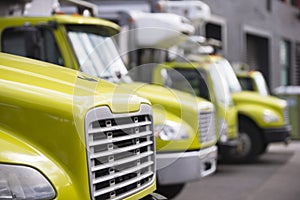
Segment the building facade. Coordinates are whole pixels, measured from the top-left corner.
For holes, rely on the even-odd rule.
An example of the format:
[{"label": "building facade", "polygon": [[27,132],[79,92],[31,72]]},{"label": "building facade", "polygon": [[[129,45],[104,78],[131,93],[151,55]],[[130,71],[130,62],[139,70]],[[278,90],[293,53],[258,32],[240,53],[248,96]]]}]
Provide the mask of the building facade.
[{"label": "building facade", "polygon": [[201,31],[204,36],[221,40],[223,45],[221,52],[230,62],[241,62],[249,64],[250,69],[260,70],[264,75],[271,90],[279,86],[292,85],[300,85],[300,0],[253,0],[249,1],[243,0],[201,0],[210,6],[213,15],[210,20]]}]

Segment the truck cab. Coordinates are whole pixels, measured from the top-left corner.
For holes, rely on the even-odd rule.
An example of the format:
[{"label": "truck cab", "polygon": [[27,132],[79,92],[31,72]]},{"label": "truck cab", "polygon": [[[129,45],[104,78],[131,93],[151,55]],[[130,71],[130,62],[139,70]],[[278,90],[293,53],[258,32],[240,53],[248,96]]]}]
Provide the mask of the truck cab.
[{"label": "truck cab", "polygon": [[224,78],[229,88],[232,100],[238,111],[239,131],[239,143],[238,148],[234,150],[231,154],[233,160],[241,162],[247,162],[255,160],[258,156],[266,151],[268,144],[275,142],[287,142],[290,136],[291,128],[289,121],[288,109],[286,101],[270,96],[264,96],[260,95],[256,92],[246,91],[242,91],[241,87],[232,67],[228,61],[220,56],[204,55],[199,57],[200,66],[201,65],[208,62],[217,67],[219,72]]},{"label": "truck cab", "polygon": [[[210,103],[201,99],[185,93],[160,86],[134,82],[131,79],[115,45],[112,36],[118,33],[119,27],[114,23],[100,19],[77,16],[56,15],[47,17],[6,17],[1,19],[0,31],[1,37],[1,51],[33,58],[53,63],[69,68],[82,71],[88,74],[105,79],[112,82],[118,83],[118,90],[129,89],[150,100],[153,106],[154,116],[154,128],[156,137],[157,153],[157,170],[158,183],[161,185],[167,185],[171,187],[170,192],[172,197],[177,194],[187,181],[196,180],[211,174],[216,170],[217,151],[214,124],[215,107]],[[186,163],[188,160],[190,164],[187,167]],[[205,120],[199,118],[203,116]]]},{"label": "truck cab", "polygon": [[[168,70],[159,71],[165,67],[169,69],[178,66],[188,69],[190,65],[187,58],[184,62],[166,62],[166,57],[168,57],[171,48],[183,43],[188,40],[190,36],[195,30],[194,26],[188,22],[180,26],[174,23],[170,23],[170,19],[177,22],[188,21],[186,18],[169,13],[150,13],[128,12],[122,15],[122,21],[131,21],[122,27],[126,29],[126,31],[124,31],[128,38],[123,40],[128,41],[129,53],[128,63],[134,66],[138,66],[130,71],[135,79],[136,80],[148,83],[154,83],[158,85],[167,86],[169,85],[163,84],[162,78]],[[173,80],[174,84],[174,87],[167,87],[170,88],[175,89],[209,101],[214,104],[216,111],[215,130],[217,131],[217,135],[219,151],[219,155],[225,159],[228,157],[228,153],[231,149],[235,149],[237,145],[238,132],[237,127],[237,111],[234,107],[230,98],[225,106],[217,101],[216,98],[210,98],[213,89],[211,86],[210,91],[206,88],[202,88],[201,95],[200,94],[198,89],[194,90],[187,81],[183,78],[181,82],[179,79]],[[139,40],[140,36],[145,36],[148,40]],[[162,42],[161,38],[167,38],[166,42]],[[150,28],[155,30],[155,32],[148,31]]]},{"label": "truck cab", "polygon": [[134,94],[123,91],[113,92],[117,86],[104,80],[101,80],[83,73],[40,61],[12,55],[0,53],[0,85],[1,89],[0,116],[0,147],[1,151],[0,160],[0,172],[1,182],[0,199],[71,199],[75,200],[92,199],[160,199],[151,194],[156,188],[156,173],[155,142],[153,126],[153,112],[149,101]]},{"label": "truck cab", "polygon": [[230,152],[237,148],[238,143],[237,138],[238,129],[237,124],[237,109],[234,105],[230,93],[229,86],[216,67],[208,62],[203,62],[202,64],[194,63],[173,61],[173,62],[162,63],[156,67],[153,73],[153,83],[166,86],[166,87],[178,89],[206,99],[214,104],[216,108],[216,128],[218,135],[218,145],[220,158],[227,160],[231,159]]},{"label": "truck cab", "polygon": [[259,93],[260,95],[265,96],[270,95],[268,87],[265,79],[261,72],[256,70],[249,70],[249,66],[247,64],[237,63],[233,63],[232,66],[243,90],[248,91],[254,91]]},{"label": "truck cab", "polygon": [[251,91],[258,92],[260,95],[265,96],[269,95],[269,90],[267,86],[266,82],[261,72],[257,71],[247,71],[245,72],[236,72],[236,75],[241,85],[242,89],[243,90],[247,91]]},{"label": "truck cab", "polygon": [[[266,149],[269,143],[276,142],[287,142],[291,132],[291,128],[289,121],[288,107],[286,101],[272,96],[263,96],[256,92],[246,91],[242,91],[241,87],[232,67],[224,58],[221,62],[222,68],[228,83],[230,85],[232,97],[239,110],[239,123],[242,125],[241,130],[241,140],[245,151],[241,151],[246,154],[234,154],[238,156],[245,156],[252,158],[266,151]],[[255,149],[250,147],[255,145]],[[247,154],[247,149],[249,153]]]}]

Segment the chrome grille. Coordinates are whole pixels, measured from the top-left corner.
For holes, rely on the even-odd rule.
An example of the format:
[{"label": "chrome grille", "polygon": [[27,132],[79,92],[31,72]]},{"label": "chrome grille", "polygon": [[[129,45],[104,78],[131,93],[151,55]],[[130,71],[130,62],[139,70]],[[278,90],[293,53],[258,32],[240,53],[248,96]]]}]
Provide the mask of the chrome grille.
[{"label": "chrome grille", "polygon": [[89,111],[86,117],[86,137],[89,162],[88,161],[92,199],[96,200],[109,199],[122,199],[145,188],[153,183],[155,176],[155,149],[153,133],[152,110],[150,106],[146,105],[141,105],[140,112],[121,114],[113,114],[108,107],[100,107]]},{"label": "chrome grille", "polygon": [[285,124],[289,124],[289,108],[290,107],[286,106],[283,111],[283,115]]},{"label": "chrome grille", "polygon": [[199,137],[200,137],[199,139],[201,143],[205,143],[213,141],[216,137],[215,132],[215,115],[213,111],[201,111],[199,115],[199,133],[200,131]]}]

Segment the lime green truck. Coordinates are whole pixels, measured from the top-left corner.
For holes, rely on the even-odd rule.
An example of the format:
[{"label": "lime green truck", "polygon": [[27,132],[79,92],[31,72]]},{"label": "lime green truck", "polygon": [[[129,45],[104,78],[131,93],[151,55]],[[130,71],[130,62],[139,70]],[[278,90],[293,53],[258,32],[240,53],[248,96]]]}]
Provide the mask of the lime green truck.
[{"label": "lime green truck", "polygon": [[[233,67],[233,68],[238,79],[240,83],[242,90],[249,91],[254,91],[259,93],[260,95],[265,96],[270,95],[269,90],[266,82],[265,79],[260,71],[253,70],[249,70],[235,69],[238,67]],[[240,68],[243,66],[241,63]]]},{"label": "lime green truck", "polygon": [[236,149],[238,144],[237,109],[233,104],[232,97],[231,99],[229,88],[226,82],[218,72],[216,67],[207,63],[200,65],[197,63],[179,62],[175,62],[162,63],[155,68],[153,72],[153,83],[160,85],[165,85],[165,86],[187,92],[206,99],[214,104],[216,108],[216,127],[218,135],[218,146],[220,158],[225,161],[230,159],[230,153]]},{"label": "lime green truck", "polygon": [[[201,80],[203,79],[212,90],[210,98],[228,107],[235,105],[237,109],[238,113],[239,141],[237,147],[228,154],[230,160],[241,162],[246,162],[255,160],[259,155],[265,151],[269,143],[276,142],[286,142],[290,136],[291,126],[289,125],[288,112],[288,108],[285,101],[269,96],[262,96],[255,92],[246,91],[242,91],[237,78],[231,66],[227,60],[220,56],[204,55],[199,57],[198,55],[197,62],[189,63],[179,63],[181,62],[166,63],[157,67],[154,77],[153,83],[163,84],[165,83],[164,78],[161,77],[161,69],[173,69],[182,74],[190,83],[196,92],[201,96],[208,96],[202,86]],[[230,123],[234,126],[235,121]],[[172,75],[169,72],[169,79]],[[229,124],[232,119],[227,122]],[[177,87],[171,85],[170,87]]]},{"label": "lime green truck", "polygon": [[265,80],[260,71],[245,71],[243,72],[236,72],[236,75],[240,83],[243,90],[248,91],[255,91],[259,93],[260,95],[265,96],[269,95],[269,91]]},{"label": "lime green truck", "polygon": [[0,86],[1,90],[0,99],[0,150],[0,199],[38,200],[43,199],[70,199],[74,200],[93,199],[162,199],[150,194],[156,189],[156,174],[155,145],[152,108],[149,101],[136,95],[116,90],[116,85],[70,69],[64,69],[55,65],[22,57],[0,53]]},{"label": "lime green truck", "polygon": [[46,61],[73,69],[82,71],[86,73],[118,83],[120,91],[122,88],[131,89],[140,95],[150,100],[153,106],[154,116],[154,127],[156,139],[157,151],[157,175],[159,192],[163,187],[163,194],[173,196],[180,192],[186,182],[210,175],[216,170],[217,151],[215,130],[214,126],[215,112],[214,106],[209,102],[203,99],[178,91],[155,85],[133,82],[127,73],[127,70],[122,60],[111,37],[118,33],[119,27],[115,24],[111,22],[95,18],[90,18],[78,16],[55,15],[47,17],[7,17],[1,18],[0,31],[1,43],[0,47],[1,51]]}]

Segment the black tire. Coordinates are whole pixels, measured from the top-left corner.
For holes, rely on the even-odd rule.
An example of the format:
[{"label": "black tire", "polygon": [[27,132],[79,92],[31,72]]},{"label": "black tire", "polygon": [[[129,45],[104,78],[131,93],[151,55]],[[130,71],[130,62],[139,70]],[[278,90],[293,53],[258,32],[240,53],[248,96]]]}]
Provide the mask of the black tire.
[{"label": "black tire", "polygon": [[268,145],[268,143],[263,143],[261,150],[259,153],[259,154],[263,154],[267,151]]},{"label": "black tire", "polygon": [[251,121],[242,117],[240,118],[239,119],[239,143],[236,149],[232,150],[230,153],[230,159],[234,162],[243,163],[247,163],[255,161],[261,153],[261,152],[265,151],[267,146],[265,146],[265,150],[263,143],[259,128]]},{"label": "black tire", "polygon": [[168,199],[172,199],[176,197],[183,189],[185,184],[181,184],[165,185],[160,185],[158,182],[157,184],[157,188],[156,192],[164,196]]}]

